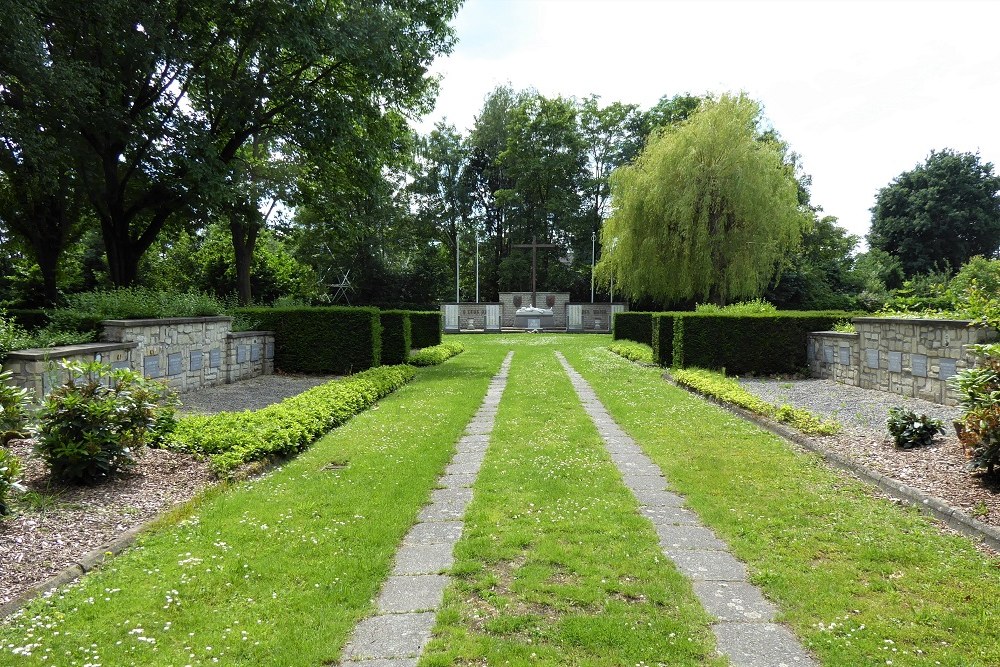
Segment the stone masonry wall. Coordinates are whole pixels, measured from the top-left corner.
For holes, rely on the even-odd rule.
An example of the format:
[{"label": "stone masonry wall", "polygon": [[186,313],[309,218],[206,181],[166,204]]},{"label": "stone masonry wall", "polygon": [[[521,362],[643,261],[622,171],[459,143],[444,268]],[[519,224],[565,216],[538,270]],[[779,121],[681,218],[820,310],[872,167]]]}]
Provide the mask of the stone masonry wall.
[{"label": "stone masonry wall", "polygon": [[274,364],[274,336],[272,332],[256,331],[228,333],[227,337],[227,377],[226,382],[230,383],[263,375],[273,374]]},{"label": "stone masonry wall", "polygon": [[111,365],[114,368],[133,368],[132,359],[137,345],[133,343],[95,343],[40,349],[21,350],[9,353],[3,364],[3,370],[12,372],[12,384],[32,390],[37,401],[54,387],[61,385],[69,375],[59,366],[62,361],[88,363],[96,361]]},{"label": "stone masonry wall", "polygon": [[[949,405],[957,404],[957,395],[947,387],[947,380],[962,370],[976,365],[976,357],[968,351],[967,345],[996,341],[997,332],[985,327],[971,326],[969,321],[889,318],[854,318],[857,333],[817,332],[809,335],[807,354],[811,372],[814,377],[831,378],[843,383],[918,398]],[[843,360],[841,352],[845,346],[851,349],[848,364]]]},{"label": "stone masonry wall", "polygon": [[[553,329],[565,329],[567,324],[566,319],[566,307],[570,299],[569,293],[539,292],[537,294],[538,303],[533,305],[542,308],[549,308],[547,301],[549,296],[553,297],[553,303],[551,307],[553,312]],[[510,292],[508,293],[500,293],[500,302],[502,306],[502,327],[510,328],[515,326],[515,314],[517,309],[514,305],[514,297],[521,296],[521,306],[531,305],[532,292]]]}]

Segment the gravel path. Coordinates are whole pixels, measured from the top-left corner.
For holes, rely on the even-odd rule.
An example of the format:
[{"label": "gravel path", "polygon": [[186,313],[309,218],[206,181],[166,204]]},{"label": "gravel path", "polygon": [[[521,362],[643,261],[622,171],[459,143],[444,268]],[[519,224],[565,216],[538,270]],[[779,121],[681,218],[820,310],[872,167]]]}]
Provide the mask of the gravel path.
[{"label": "gravel path", "polygon": [[[845,427],[840,434],[815,439],[820,446],[848,457],[865,466],[938,498],[988,524],[1000,527],[1000,479],[987,479],[966,469],[967,459],[950,423],[961,415],[961,409],[891,394],[816,379],[796,380],[741,379],[740,384],[749,391],[774,404],[789,404],[837,420]],[[904,406],[919,414],[926,414],[944,421],[945,431],[930,447],[902,450],[895,447],[886,427],[888,411],[891,406]]]},{"label": "gravel path", "polygon": [[213,414],[226,411],[256,410],[281,401],[286,398],[297,395],[311,388],[328,382],[340,376],[275,374],[262,376],[225,385],[216,386],[182,394],[180,398],[182,405],[179,414]]}]

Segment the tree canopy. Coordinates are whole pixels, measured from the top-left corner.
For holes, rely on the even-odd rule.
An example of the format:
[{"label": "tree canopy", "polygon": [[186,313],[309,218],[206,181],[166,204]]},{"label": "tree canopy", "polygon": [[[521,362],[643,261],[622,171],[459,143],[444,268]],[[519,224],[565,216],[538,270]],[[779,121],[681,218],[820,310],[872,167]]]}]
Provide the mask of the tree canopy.
[{"label": "tree canopy", "polygon": [[760,105],[744,96],[723,95],[718,101],[705,100],[698,111],[684,121],[655,133],[635,163],[618,169],[611,178],[614,211],[601,232],[605,249],[599,268],[602,281],[614,280],[627,295],[672,301],[706,298],[721,305],[736,299],[759,297],[778,271],[784,257],[797,247],[810,214],[799,202],[799,184],[783,143],[771,132],[763,131]]},{"label": "tree canopy", "polygon": [[995,256],[1000,248],[1000,178],[993,173],[993,164],[981,162],[978,154],[962,153],[947,149],[939,152],[933,150],[925,162],[899,175],[890,184],[879,191],[872,213],[872,226],[868,238],[870,246],[884,251],[899,258],[906,277],[937,270],[955,271],[975,255]]}]

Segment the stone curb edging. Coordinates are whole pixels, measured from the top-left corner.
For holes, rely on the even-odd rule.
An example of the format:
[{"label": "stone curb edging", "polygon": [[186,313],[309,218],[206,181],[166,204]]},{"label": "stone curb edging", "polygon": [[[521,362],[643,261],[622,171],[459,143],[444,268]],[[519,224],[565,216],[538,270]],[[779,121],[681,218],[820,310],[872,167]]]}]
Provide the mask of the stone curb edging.
[{"label": "stone curb edging", "polygon": [[116,555],[135,542],[140,533],[158,519],[154,519],[149,522],[125,531],[108,544],[85,553],[76,563],[65,568],[55,575],[44,581],[33,585],[15,597],[10,601],[0,606],[0,620],[8,617],[35,598],[58,587],[72,582],[79,578],[83,575],[100,567],[109,555]]},{"label": "stone curb edging", "polygon": [[767,419],[762,416],[679,384],[665,372],[662,377],[672,385],[699,396],[725,409],[731,413],[755,424],[818,455],[832,466],[856,475],[863,481],[875,486],[892,497],[916,508],[923,513],[943,522],[950,528],[968,537],[980,540],[992,550],[1000,552],[1000,529],[977,520],[964,512],[949,505],[937,498],[860,464],[849,458],[826,448],[795,430]]}]

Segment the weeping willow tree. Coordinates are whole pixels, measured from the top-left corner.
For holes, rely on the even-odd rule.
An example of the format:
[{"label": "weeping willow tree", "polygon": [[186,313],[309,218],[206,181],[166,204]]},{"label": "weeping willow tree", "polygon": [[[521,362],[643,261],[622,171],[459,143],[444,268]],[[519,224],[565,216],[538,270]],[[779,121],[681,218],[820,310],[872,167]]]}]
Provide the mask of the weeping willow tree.
[{"label": "weeping willow tree", "polygon": [[668,127],[650,141],[635,163],[616,169],[611,178],[613,213],[601,232],[603,251],[596,275],[603,284],[612,282],[631,298],[648,297],[666,302],[697,299],[724,305],[732,300],[759,297],[779,271],[784,258],[799,244],[802,231],[811,218],[799,202],[799,185],[792,166],[786,159],[786,146],[771,133],[760,132],[760,106],[744,96],[727,96],[703,102],[700,110],[682,123]]}]

